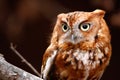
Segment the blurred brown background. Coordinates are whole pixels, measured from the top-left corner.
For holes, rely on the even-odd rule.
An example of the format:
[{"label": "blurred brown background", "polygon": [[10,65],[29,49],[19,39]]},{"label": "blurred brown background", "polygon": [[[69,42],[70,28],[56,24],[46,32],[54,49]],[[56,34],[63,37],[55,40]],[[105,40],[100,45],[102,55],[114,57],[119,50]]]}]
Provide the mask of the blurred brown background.
[{"label": "blurred brown background", "polygon": [[30,68],[25,64],[21,62],[21,59],[14,53],[10,50],[9,45],[10,47],[10,42],[12,42],[17,45],[17,49],[33,66],[40,72],[41,63],[42,59],[42,56],[45,50],[49,44],[49,38],[52,31],[53,27],[54,26],[57,14],[64,12],[76,11],[92,11],[96,9],[101,9],[106,10],[105,20],[107,21],[107,25],[108,24],[111,31],[112,39],[113,54],[112,57],[110,64],[110,65],[106,70],[102,78],[102,80],[120,80],[119,74],[120,70],[120,57],[119,59],[120,53],[120,1],[118,0],[43,0],[45,1],[39,0],[0,0],[0,53],[2,53],[8,62],[9,62],[33,74],[34,74]]}]

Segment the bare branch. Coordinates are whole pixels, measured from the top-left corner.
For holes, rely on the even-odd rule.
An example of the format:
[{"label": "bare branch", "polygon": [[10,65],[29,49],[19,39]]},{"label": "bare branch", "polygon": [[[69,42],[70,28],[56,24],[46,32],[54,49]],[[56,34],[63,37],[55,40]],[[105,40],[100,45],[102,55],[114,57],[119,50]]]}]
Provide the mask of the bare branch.
[{"label": "bare branch", "polygon": [[36,76],[37,74],[40,78],[40,73],[27,61],[15,48],[13,45],[13,43],[10,43],[10,49],[19,56],[22,60],[22,62],[26,63],[34,72],[35,74],[36,72]]},{"label": "bare branch", "polygon": [[5,60],[1,54],[0,55],[0,80],[44,80],[42,79],[27,72],[9,63]]}]

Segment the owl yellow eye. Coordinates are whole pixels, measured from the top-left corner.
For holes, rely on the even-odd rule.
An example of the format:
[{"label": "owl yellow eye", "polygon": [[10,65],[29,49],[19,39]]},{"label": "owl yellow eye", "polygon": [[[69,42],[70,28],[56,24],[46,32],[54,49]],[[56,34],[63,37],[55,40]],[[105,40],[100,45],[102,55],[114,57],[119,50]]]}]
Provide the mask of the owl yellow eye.
[{"label": "owl yellow eye", "polygon": [[90,24],[88,23],[84,23],[80,25],[79,28],[80,29],[83,31],[88,31],[90,28]]},{"label": "owl yellow eye", "polygon": [[62,24],[62,29],[64,32],[68,31],[69,27],[69,26],[65,23]]}]

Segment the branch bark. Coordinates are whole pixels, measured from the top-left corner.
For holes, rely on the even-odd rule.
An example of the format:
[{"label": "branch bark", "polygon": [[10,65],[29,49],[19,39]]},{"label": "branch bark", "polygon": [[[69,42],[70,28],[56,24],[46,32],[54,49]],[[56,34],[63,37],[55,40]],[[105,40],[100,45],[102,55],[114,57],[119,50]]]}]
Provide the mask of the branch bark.
[{"label": "branch bark", "polygon": [[25,71],[7,62],[4,58],[2,54],[0,54],[0,80],[44,80],[40,78]]}]

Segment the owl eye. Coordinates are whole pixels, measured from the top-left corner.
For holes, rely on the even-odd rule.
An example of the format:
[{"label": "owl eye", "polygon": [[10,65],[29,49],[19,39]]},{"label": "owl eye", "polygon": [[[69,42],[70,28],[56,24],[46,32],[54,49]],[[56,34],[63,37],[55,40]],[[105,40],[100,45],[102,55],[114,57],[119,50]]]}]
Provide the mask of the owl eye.
[{"label": "owl eye", "polygon": [[88,31],[90,28],[90,23],[84,23],[80,25],[79,28],[80,29],[83,31]]},{"label": "owl eye", "polygon": [[69,26],[65,23],[63,23],[62,26],[62,30],[65,32],[69,30]]}]

